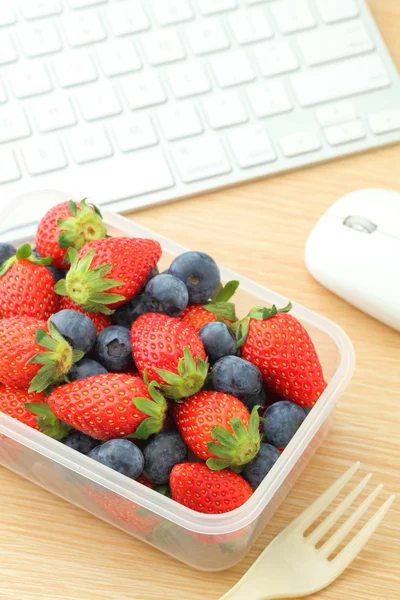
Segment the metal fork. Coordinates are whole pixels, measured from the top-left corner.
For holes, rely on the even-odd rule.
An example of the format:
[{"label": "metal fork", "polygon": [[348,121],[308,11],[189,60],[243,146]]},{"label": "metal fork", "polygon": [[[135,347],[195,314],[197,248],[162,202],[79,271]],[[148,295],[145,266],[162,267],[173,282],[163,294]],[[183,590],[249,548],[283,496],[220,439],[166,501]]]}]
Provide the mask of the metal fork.
[{"label": "metal fork", "polygon": [[362,528],[332,560],[328,560],[330,556],[352,530],[382,489],[384,485],[378,485],[348,518],[318,550],[316,545],[353,503],[372,477],[372,473],[368,474],[306,538],[305,533],[337,496],[358,470],[361,463],[357,462],[273,540],[243,577],[221,600],[268,600],[299,597],[310,595],[326,587],[340,575],[359,553],[383,519],[394,500],[394,494],[380,507]]}]

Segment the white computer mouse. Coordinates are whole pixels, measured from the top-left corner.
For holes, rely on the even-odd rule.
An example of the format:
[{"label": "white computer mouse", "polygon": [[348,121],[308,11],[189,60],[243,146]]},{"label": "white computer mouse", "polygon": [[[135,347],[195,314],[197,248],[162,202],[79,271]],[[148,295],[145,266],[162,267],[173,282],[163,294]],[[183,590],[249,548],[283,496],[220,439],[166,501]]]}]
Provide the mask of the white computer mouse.
[{"label": "white computer mouse", "polygon": [[350,193],[336,202],[324,215],[315,226],[307,241],[305,255],[306,266],[316,280],[333,292],[358,308],[386,324],[400,331],[400,193],[387,190],[367,189]]}]

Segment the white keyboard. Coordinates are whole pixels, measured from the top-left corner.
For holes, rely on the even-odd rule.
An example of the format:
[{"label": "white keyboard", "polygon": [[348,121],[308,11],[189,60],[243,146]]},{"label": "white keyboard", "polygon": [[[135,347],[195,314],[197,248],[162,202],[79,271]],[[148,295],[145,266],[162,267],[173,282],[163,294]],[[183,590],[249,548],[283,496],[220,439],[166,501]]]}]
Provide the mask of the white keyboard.
[{"label": "white keyboard", "polygon": [[[400,80],[364,0],[0,0],[0,203],[32,190],[61,189],[122,211],[167,201],[400,141]],[[39,208],[32,205],[32,214],[21,215],[21,219],[35,218]]]}]

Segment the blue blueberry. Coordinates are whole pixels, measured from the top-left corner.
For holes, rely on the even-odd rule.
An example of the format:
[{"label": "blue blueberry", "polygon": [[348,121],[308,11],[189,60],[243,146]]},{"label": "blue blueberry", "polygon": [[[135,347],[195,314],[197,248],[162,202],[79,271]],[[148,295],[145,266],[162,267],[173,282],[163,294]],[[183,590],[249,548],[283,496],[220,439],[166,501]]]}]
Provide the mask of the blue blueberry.
[{"label": "blue blueberry", "polygon": [[143,290],[146,287],[147,283],[160,274],[158,266],[156,266],[151,272],[147,279],[146,280],[143,286]]},{"label": "blue blueberry", "polygon": [[133,360],[131,343],[129,330],[121,326],[114,325],[104,329],[98,336],[95,345],[94,351],[96,360],[102,364],[109,372],[123,372],[133,367]]},{"label": "blue blueberry", "polygon": [[144,313],[148,312],[145,306],[144,301],[144,294],[142,293],[136,296],[126,303],[117,308],[111,317],[113,324],[124,327],[130,330],[131,327],[134,321]]},{"label": "blue blueberry", "polygon": [[270,444],[262,443],[260,450],[254,459],[244,467],[241,473],[242,477],[249,483],[253,490],[257,488],[260,485],[267,474],[280,456],[279,450]]},{"label": "blue blueberry", "polygon": [[133,443],[126,439],[113,439],[102,444],[99,449],[96,448],[88,454],[92,458],[118,472],[132,479],[137,479],[143,471],[144,463],[143,455],[140,449]]},{"label": "blue blueberry", "polygon": [[213,367],[212,372],[212,379],[215,390],[230,394],[243,401],[250,397],[260,393],[262,388],[262,377],[260,371],[256,366],[240,357],[234,356],[227,356],[218,360]]},{"label": "blue blueberry", "polygon": [[65,445],[83,454],[87,455],[95,448],[100,446],[101,442],[79,431],[73,431],[66,437],[62,441]]},{"label": "blue blueberry", "polygon": [[188,290],[190,304],[203,304],[213,297],[220,284],[220,272],[218,267],[214,260],[208,255],[202,252],[188,251],[175,258],[170,267],[170,274],[182,280],[185,284]]},{"label": "blue blueberry", "polygon": [[87,358],[83,358],[78,362],[73,365],[67,376],[70,382],[75,381],[83,379],[95,375],[105,374],[108,372],[106,368],[98,362],[94,360]]},{"label": "blue blueberry", "polygon": [[259,392],[253,395],[246,397],[243,401],[246,406],[251,413],[252,409],[256,406],[259,406],[264,407],[266,403],[266,395],[264,389],[262,388]]},{"label": "blue blueberry", "polygon": [[62,335],[73,348],[77,350],[81,350],[85,353],[89,352],[92,348],[96,340],[97,334],[96,328],[93,322],[88,316],[76,311],[68,309],[64,309],[51,316],[49,320],[55,325]]},{"label": "blue blueberry", "polygon": [[148,312],[162,313],[172,317],[178,316],[186,307],[188,303],[188,291],[184,283],[179,279],[171,275],[158,275],[149,282],[146,286],[144,294],[144,302]]},{"label": "blue blueberry", "polygon": [[277,402],[268,407],[264,414],[263,428],[266,441],[278,448],[285,448],[293,437],[305,419],[306,417],[303,409],[295,403],[286,400]]},{"label": "blue blueberry", "polygon": [[187,447],[178,431],[166,431],[153,435],[144,449],[144,475],[152,482],[157,485],[168,484],[170,475],[172,469],[175,465],[186,461],[188,452]]},{"label": "blue blueberry", "polygon": [[91,450],[88,454],[89,457],[97,461],[98,459],[99,452],[101,447],[101,445],[99,445],[97,446]]},{"label": "blue blueberry", "polygon": [[10,244],[5,242],[1,243],[0,244],[0,266],[7,260],[12,257],[16,254],[16,248]]},{"label": "blue blueberry", "polygon": [[233,334],[225,323],[216,321],[207,324],[200,329],[199,334],[210,362],[213,363],[224,356],[233,355],[236,353],[236,341]]}]

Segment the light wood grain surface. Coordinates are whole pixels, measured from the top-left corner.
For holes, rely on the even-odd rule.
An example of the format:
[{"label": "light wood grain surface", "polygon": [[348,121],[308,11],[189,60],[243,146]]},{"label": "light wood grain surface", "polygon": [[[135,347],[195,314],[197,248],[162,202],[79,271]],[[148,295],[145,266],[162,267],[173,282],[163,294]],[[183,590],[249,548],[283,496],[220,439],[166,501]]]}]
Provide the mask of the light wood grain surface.
[{"label": "light wood grain surface", "polygon": [[[400,145],[251,184],[134,214],[137,221],[194,249],[207,250],[219,262],[329,317],[345,329],[353,341],[357,356],[357,369],[351,385],[340,400],[333,429],[256,545],[240,564],[226,572],[211,574],[197,572],[145,545],[0,467],[0,599],[8,600],[216,600],[236,582],[275,534],[307,505],[354,460],[362,460],[364,470],[372,470],[389,491],[398,493],[398,499],[387,518],[367,547],[340,579],[329,588],[314,596],[315,600],[398,600],[400,596],[400,434],[400,335],[340,300],[313,281],[303,265],[303,250],[307,236],[317,219],[337,198],[354,189],[378,186],[399,189]],[[400,68],[400,0],[370,0],[369,4],[397,63]]]}]

